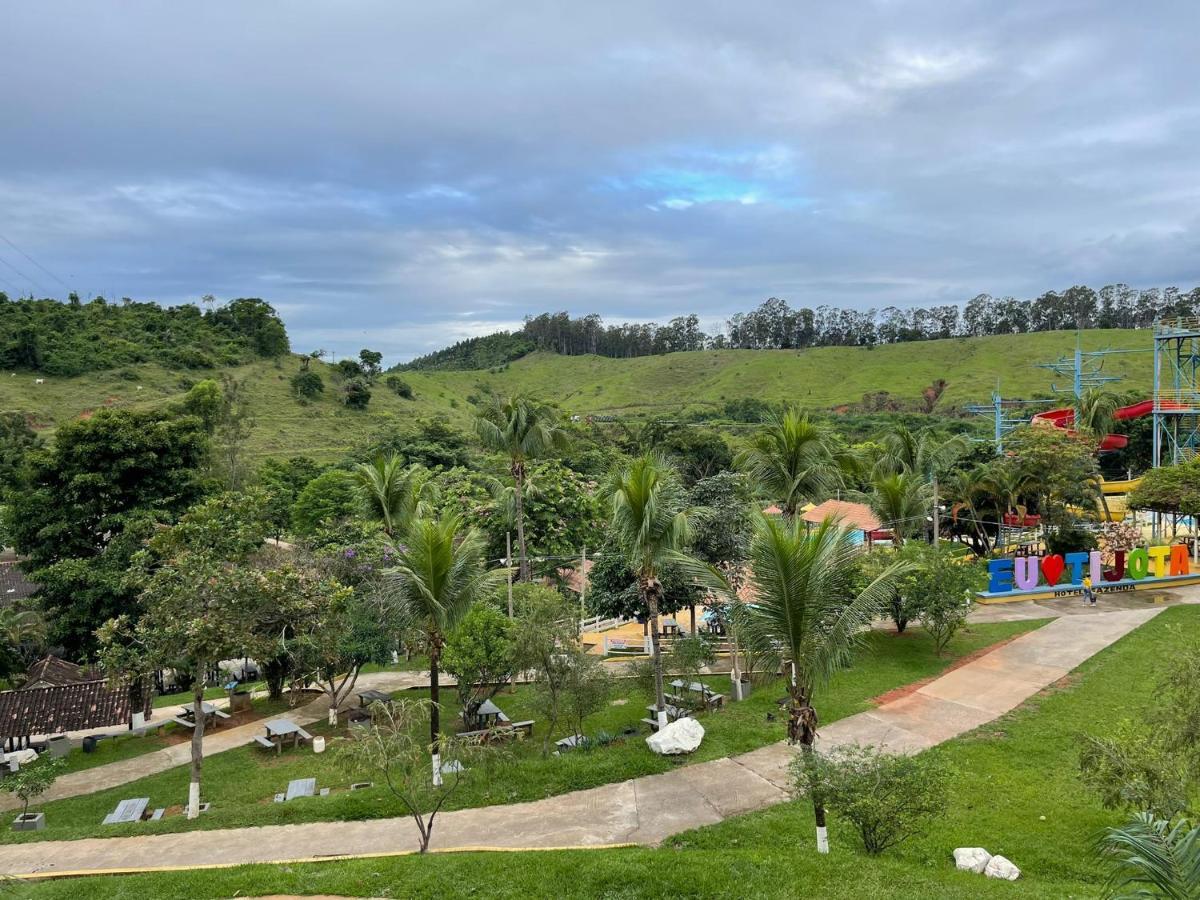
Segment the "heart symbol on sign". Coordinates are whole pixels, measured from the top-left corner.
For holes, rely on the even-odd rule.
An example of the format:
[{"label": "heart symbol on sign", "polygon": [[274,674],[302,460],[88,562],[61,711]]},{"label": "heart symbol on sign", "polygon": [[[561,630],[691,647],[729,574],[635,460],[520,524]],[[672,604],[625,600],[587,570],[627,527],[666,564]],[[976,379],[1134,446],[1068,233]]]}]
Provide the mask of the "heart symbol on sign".
[{"label": "heart symbol on sign", "polygon": [[1053,586],[1057,584],[1065,568],[1065,562],[1063,556],[1057,554],[1053,554],[1043,558],[1041,565],[1042,570],[1049,585]]}]

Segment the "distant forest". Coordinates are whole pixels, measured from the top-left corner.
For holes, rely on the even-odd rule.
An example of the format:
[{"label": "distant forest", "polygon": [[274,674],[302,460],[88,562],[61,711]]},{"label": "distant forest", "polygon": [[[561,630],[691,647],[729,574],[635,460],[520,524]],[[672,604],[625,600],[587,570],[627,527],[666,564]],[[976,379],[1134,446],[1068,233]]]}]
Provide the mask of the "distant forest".
[{"label": "distant forest", "polygon": [[11,299],[0,291],[0,368],[24,369],[56,376],[72,376],[139,363],[154,362],[173,368],[204,369],[242,363],[258,357],[277,357],[289,351],[286,329],[270,304],[256,298],[242,298],[203,312],[194,305],[166,307],[150,302],[107,302],[102,296],[83,303],[75,294],[65,303],[51,299]]},{"label": "distant forest", "polygon": [[824,346],[863,346],[945,338],[1093,328],[1144,328],[1163,318],[1200,315],[1200,287],[1186,292],[1174,287],[1137,290],[1121,283],[1097,290],[1079,285],[1061,292],[1051,291],[1029,300],[980,294],[961,306],[953,304],[905,309],[890,307],[863,311],[826,306],[794,309],[781,299],[770,298],[753,311],[732,316],[721,334],[705,334],[695,314],[675,318],[666,324],[640,323],[605,325],[598,314],[574,318],[564,312],[527,317],[523,329],[468,339],[395,368],[400,369],[482,369],[501,366],[537,349],[567,355],[595,354],[617,359],[703,349],[799,349]]}]

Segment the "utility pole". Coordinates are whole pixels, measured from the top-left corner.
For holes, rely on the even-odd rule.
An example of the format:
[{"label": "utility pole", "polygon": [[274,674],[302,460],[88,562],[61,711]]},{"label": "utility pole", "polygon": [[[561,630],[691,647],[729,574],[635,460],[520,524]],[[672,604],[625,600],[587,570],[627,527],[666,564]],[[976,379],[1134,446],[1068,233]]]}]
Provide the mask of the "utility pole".
[{"label": "utility pole", "polygon": [[505,563],[507,570],[507,587],[508,617],[514,619],[513,598],[512,590],[513,584],[512,576],[511,537],[511,531],[506,532],[506,556]]},{"label": "utility pole", "polygon": [[586,545],[581,546],[580,581],[580,597],[581,619],[581,634],[584,619],[586,619],[586,594],[587,588]]}]

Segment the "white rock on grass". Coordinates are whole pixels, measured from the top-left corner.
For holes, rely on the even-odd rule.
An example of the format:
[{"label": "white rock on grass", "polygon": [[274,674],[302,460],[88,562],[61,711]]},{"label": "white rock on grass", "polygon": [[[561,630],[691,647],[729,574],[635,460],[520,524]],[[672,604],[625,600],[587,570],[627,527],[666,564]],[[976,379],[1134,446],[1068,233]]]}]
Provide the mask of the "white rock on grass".
[{"label": "white rock on grass", "polygon": [[645,740],[652,751],[661,755],[672,755],[692,752],[700,746],[705,731],[702,725],[691,717],[675,720]]},{"label": "white rock on grass", "polygon": [[1001,855],[991,856],[984,870],[984,874],[988,877],[1014,881],[1020,877],[1020,870],[1010,861]]},{"label": "white rock on grass", "polygon": [[971,871],[978,874],[983,872],[992,858],[991,854],[983,848],[977,847],[970,847],[966,848],[957,848],[953,852],[957,870]]}]

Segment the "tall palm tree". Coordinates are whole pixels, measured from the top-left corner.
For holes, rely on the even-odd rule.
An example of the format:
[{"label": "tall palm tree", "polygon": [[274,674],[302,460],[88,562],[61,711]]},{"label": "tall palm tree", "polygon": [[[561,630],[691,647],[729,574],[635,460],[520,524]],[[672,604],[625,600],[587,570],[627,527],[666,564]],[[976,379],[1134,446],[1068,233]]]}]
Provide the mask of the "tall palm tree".
[{"label": "tall palm tree", "polygon": [[872,483],[871,492],[859,495],[879,517],[882,523],[893,531],[897,546],[906,538],[920,533],[929,514],[933,498],[932,484],[916,472],[904,472],[897,474],[877,475]]},{"label": "tall palm tree", "polygon": [[411,521],[430,512],[429,502],[437,495],[428,471],[419,465],[405,466],[401,457],[393,453],[356,466],[352,474],[361,507],[368,518],[381,523],[386,534],[391,537],[404,533]]},{"label": "tall palm tree", "polygon": [[927,478],[945,467],[968,449],[969,441],[962,435],[945,436],[928,428],[915,432],[902,425],[898,425],[883,435],[880,441],[880,450],[874,461],[874,475],[915,473]]},{"label": "tall palm tree", "polygon": [[751,439],[748,447],[738,454],[737,462],[780,506],[790,520],[806,500],[821,500],[843,485],[845,472],[854,465],[853,455],[847,450],[840,448],[830,430],[812,421],[795,407],[789,407],[780,412],[771,414],[757,434]]},{"label": "tall palm tree", "polygon": [[[1075,420],[1076,430],[1090,438],[1098,450],[1105,438],[1112,430],[1116,421],[1116,412],[1119,406],[1119,400],[1112,394],[1095,387],[1084,392],[1077,404]],[[1105,521],[1112,521],[1112,515],[1101,484],[1096,484],[1105,516]]]},{"label": "tall palm tree", "polygon": [[527,462],[549,451],[566,449],[568,442],[567,433],[559,426],[557,412],[526,397],[516,396],[507,398],[496,397],[475,420],[476,432],[485,448],[508,455],[514,486],[515,516],[517,525],[519,562],[518,574],[519,580],[530,581],[530,567],[527,555],[523,502]]},{"label": "tall palm tree", "polygon": [[696,578],[723,586],[723,582],[707,566],[685,553],[691,534],[691,520],[697,511],[686,507],[684,493],[674,468],[662,457],[652,452],[633,459],[626,467],[613,472],[606,490],[611,506],[611,532],[636,577],[640,595],[649,612],[655,682],[656,719],[659,729],[667,725],[659,634],[659,610],[664,591],[660,576],[665,565],[679,565]]},{"label": "tall palm tree", "polygon": [[1113,867],[1104,896],[1117,898],[1158,897],[1174,900],[1195,900],[1200,897],[1200,826],[1193,827],[1186,819],[1173,824],[1144,811],[1125,826],[1106,829],[1100,839],[1098,847],[1102,855],[1113,862]]},{"label": "tall palm tree", "polygon": [[980,484],[983,470],[979,467],[969,472],[960,470],[953,472],[940,485],[939,489],[950,505],[951,520],[957,527],[960,515],[965,513],[969,518],[976,543],[975,550],[978,555],[986,554],[990,548],[988,533],[980,521],[979,504],[986,499],[986,492]]},{"label": "tall palm tree", "polygon": [[896,577],[909,568],[901,562],[886,568],[864,588],[856,584],[855,556],[860,552],[849,533],[828,520],[808,534],[799,520],[785,522],[759,517],[750,552],[751,576],[755,600],[740,607],[739,633],[754,657],[759,659],[784,658],[790,660],[788,740],[800,746],[806,771],[810,773],[810,789],[816,822],[818,852],[829,852],[823,798],[813,788],[811,771],[818,720],[813,704],[814,692],[828,683],[835,673],[847,666],[873,619],[880,613]]},{"label": "tall palm tree", "polygon": [[1024,468],[1013,460],[1002,460],[991,464],[984,469],[980,478],[980,486],[996,503],[997,508],[1003,513],[1020,512],[1020,500],[1035,487],[1036,479]]},{"label": "tall palm tree", "polygon": [[380,591],[384,600],[393,604],[397,616],[406,628],[421,635],[429,650],[431,711],[430,732],[434,784],[441,784],[440,746],[439,663],[447,634],[457,625],[476,601],[492,593],[507,574],[506,570],[485,570],[486,540],[474,527],[462,532],[460,516],[446,512],[439,519],[421,518],[414,520],[405,535],[396,565],[382,573]]}]

